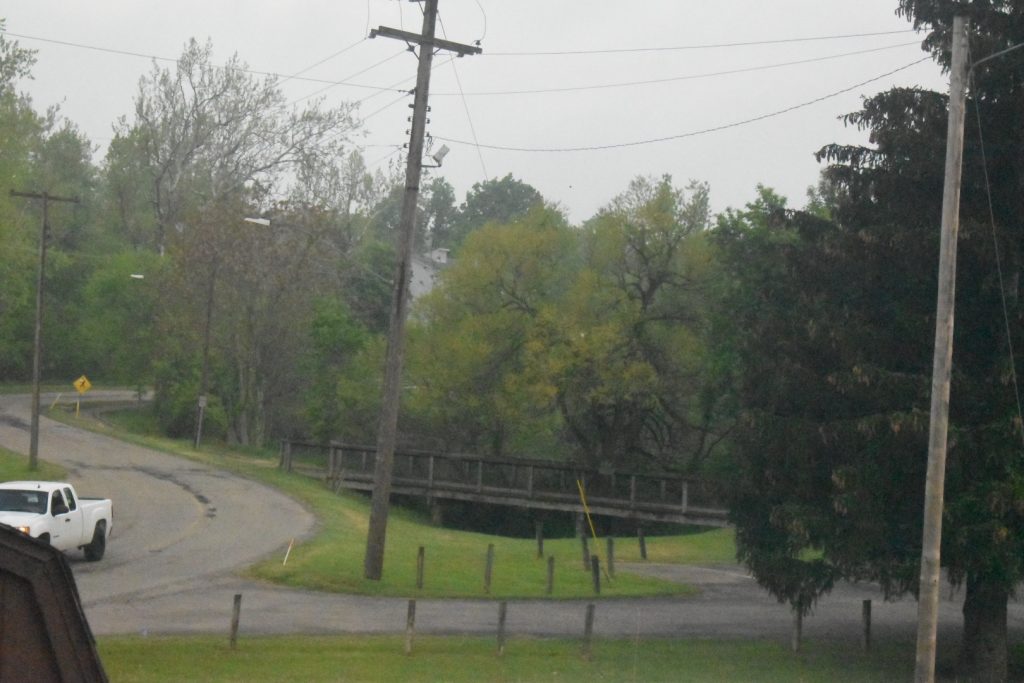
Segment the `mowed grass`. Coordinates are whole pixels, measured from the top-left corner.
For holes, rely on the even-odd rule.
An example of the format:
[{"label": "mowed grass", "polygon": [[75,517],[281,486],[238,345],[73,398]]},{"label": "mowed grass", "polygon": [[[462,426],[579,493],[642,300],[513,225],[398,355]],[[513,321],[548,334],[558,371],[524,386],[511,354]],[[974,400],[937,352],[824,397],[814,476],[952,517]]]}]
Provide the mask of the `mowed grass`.
[{"label": "mowed grass", "polygon": [[[581,545],[578,539],[545,540],[545,558],[537,558],[535,541],[432,527],[423,516],[393,505],[388,523],[383,580],[375,582],[362,578],[369,513],[368,498],[354,493],[333,494],[322,483],[300,475],[280,472],[274,454],[239,453],[220,446],[205,446],[197,453],[188,442],[158,437],[145,413],[131,410],[105,414],[103,423],[58,413],[60,419],[126,439],[139,444],[202,461],[263,482],[281,490],[305,504],[319,520],[315,533],[306,539],[297,537],[285,563],[285,549],[243,572],[246,576],[294,587],[345,593],[407,597],[580,598],[594,595],[591,573],[583,569]],[[732,530],[715,529],[697,533],[647,538],[648,561],[703,564],[732,563],[735,558]],[[607,573],[606,538],[591,543],[591,550],[600,556],[604,570],[601,589],[602,597],[683,596],[695,593],[693,587],[617,571],[613,577]],[[639,547],[636,538],[616,538],[615,563],[640,562]],[[494,545],[494,560],[490,593],[485,592],[485,565],[489,545]],[[420,545],[425,553],[423,589],[417,587],[417,555]],[[555,557],[554,591],[547,596],[547,559]]]},{"label": "mowed grass", "polygon": [[62,480],[66,477],[66,471],[61,467],[49,462],[39,461],[37,470],[30,470],[28,456],[16,453],[7,449],[0,447],[0,482],[31,480],[41,480],[45,481]]},{"label": "mowed grass", "polygon": [[339,637],[303,636],[242,638],[233,652],[224,638],[198,637],[125,637],[100,639],[99,650],[110,680],[119,682],[196,681],[378,681],[476,683],[486,682],[605,681],[650,683],[684,681],[848,682],[852,683],[908,680],[913,676],[913,643],[884,644],[865,655],[857,647],[835,642],[806,641],[801,653],[791,653],[784,643],[760,641],[667,640],[594,640],[591,659],[582,658],[580,641],[510,638],[503,656],[498,656],[494,638],[466,637],[416,637],[411,657],[403,655],[403,636],[349,636]]}]

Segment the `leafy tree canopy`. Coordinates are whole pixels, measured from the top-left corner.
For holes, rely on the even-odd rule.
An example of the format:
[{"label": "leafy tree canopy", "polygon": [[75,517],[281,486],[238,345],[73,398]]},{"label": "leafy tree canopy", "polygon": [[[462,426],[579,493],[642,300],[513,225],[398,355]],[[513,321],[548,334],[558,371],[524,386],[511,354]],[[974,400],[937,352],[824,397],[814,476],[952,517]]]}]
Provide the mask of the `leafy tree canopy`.
[{"label": "leafy tree canopy", "polygon": [[[946,97],[915,89],[895,89],[870,98],[846,122],[870,132],[870,146],[828,145],[818,155],[830,164],[808,213],[789,212],[765,191],[746,211],[726,213],[714,237],[727,273],[718,340],[733,355],[738,424],[733,445],[732,505],[740,556],[773,594],[803,612],[839,578],[877,580],[889,595],[917,591],[930,394],[936,282],[946,125]],[[1022,439],[1015,370],[1024,336],[1024,316],[1015,290],[1024,258],[1021,186],[1024,170],[1018,76],[993,63],[976,71],[969,104],[964,164],[942,562],[952,582],[965,585],[963,661],[967,671],[986,681],[1006,678],[1006,600],[1024,575],[1024,469],[1020,456]],[[966,10],[974,19],[973,56],[1024,41],[1024,10],[1016,3],[920,1],[901,3],[901,12],[933,30],[924,44],[942,58],[954,9]],[[985,161],[991,185],[993,228],[989,221]],[[978,114],[986,145],[982,156]]]}]

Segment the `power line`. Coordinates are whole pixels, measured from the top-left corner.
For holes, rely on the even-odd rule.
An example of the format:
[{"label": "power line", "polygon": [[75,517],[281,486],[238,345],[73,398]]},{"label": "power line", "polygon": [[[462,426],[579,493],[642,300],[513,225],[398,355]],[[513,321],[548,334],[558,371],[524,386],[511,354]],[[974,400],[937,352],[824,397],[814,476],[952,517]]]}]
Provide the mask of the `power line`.
[{"label": "power line", "polygon": [[[581,91],[662,83],[707,78],[816,62],[897,48],[917,44],[916,42],[896,45],[761,66],[675,77],[583,86],[569,86],[556,88],[471,92],[443,92],[431,93],[436,96],[503,96]],[[905,30],[884,32],[715,44],[652,48],[634,48],[557,53],[553,52],[519,53],[488,53],[488,56],[586,54],[703,49],[775,44],[898,34],[912,31]],[[324,87],[293,102],[295,104],[334,87],[342,86],[382,91],[400,92],[393,86],[380,86],[362,83],[354,83],[349,80],[370,70],[398,56],[401,52],[340,80],[308,77],[300,75],[364,42],[364,38],[294,74],[283,78],[280,82],[295,81],[323,84]],[[179,59],[74,42],[3,31],[1,35],[80,49],[176,64]],[[281,78],[280,73],[248,68],[230,67],[238,71],[258,76]],[[223,70],[229,67],[217,66]]]},{"label": "power line", "polygon": [[342,49],[287,77],[280,81],[281,84],[294,79],[311,70],[316,67],[341,55],[365,41],[366,41],[365,35],[364,37]]},{"label": "power line", "polygon": [[[486,144],[478,144],[483,148],[504,151],[540,153],[560,153],[604,150],[639,146],[687,138],[738,127],[771,118],[821,102],[856,89],[894,74],[931,59],[930,55],[869,79],[811,100],[782,109],[740,121],[674,135],[621,143],[612,143],[600,145],[557,148],[520,147]],[[436,139],[455,144],[474,145],[475,143],[463,140],[435,135]]]},{"label": "power line", "polygon": [[[3,30],[0,34],[25,40],[29,40],[68,47],[162,62],[177,63],[179,58],[172,58],[86,44],[15,33]],[[327,84],[333,86],[341,86],[354,87],[375,90],[388,90],[389,88],[366,84],[350,83],[350,82],[300,76],[293,76],[289,79],[305,82]],[[234,70],[253,75],[269,77],[281,77],[278,73],[238,67],[229,67]],[[217,68],[224,69],[230,68],[223,66],[217,66]]]},{"label": "power line", "polygon": [[[467,100],[466,100],[456,66],[453,59],[451,62],[454,76],[461,95],[463,106],[474,142],[474,146],[479,160],[485,181],[490,178],[486,166],[481,149],[479,145],[477,136]],[[438,13],[438,18],[442,30],[442,34],[447,38],[443,20]]]},{"label": "power line", "polygon": [[461,92],[443,92],[431,93],[436,96],[505,96],[535,94],[546,94],[649,85],[700,79],[760,71],[791,66],[814,63],[867,54],[911,46],[917,46],[919,42],[915,41],[886,46],[836,54],[757,66],[663,78],[579,86],[570,86],[550,88],[495,91]]},{"label": "power line", "polygon": [[912,29],[890,31],[819,36],[722,43],[697,44],[661,47],[611,48],[586,50],[543,51],[501,52],[487,52],[488,56],[559,56],[656,52],[710,49],[756,46],[830,40],[880,36],[907,33],[917,33]]},{"label": "power line", "polygon": [[315,91],[292,102],[293,105],[315,96],[342,84],[347,84],[348,79],[361,75],[385,63],[390,61],[407,52],[407,50],[401,50],[361,70],[346,77],[339,82],[335,82],[320,88]]}]

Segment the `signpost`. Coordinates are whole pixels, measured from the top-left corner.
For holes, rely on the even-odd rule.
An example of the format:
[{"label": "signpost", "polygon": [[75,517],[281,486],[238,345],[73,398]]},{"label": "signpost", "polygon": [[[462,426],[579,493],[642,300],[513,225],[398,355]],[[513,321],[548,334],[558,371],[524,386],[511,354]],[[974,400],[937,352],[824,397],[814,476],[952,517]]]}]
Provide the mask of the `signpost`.
[{"label": "signpost", "polygon": [[79,395],[79,400],[76,401],[76,417],[79,417],[80,407],[80,397],[90,390],[92,387],[91,383],[85,375],[82,375],[72,383]]}]

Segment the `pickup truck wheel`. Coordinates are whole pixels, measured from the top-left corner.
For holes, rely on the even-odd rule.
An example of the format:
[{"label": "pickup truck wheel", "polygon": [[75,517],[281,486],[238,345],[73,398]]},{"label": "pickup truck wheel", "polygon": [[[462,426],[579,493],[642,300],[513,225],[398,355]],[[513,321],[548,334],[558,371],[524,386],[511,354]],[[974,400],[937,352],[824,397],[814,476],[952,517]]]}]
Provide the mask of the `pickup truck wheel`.
[{"label": "pickup truck wheel", "polygon": [[96,561],[101,560],[105,552],[106,536],[106,526],[104,521],[99,521],[95,528],[92,541],[84,547],[85,558],[89,561]]},{"label": "pickup truck wheel", "polygon": [[38,541],[39,540],[49,545],[50,543],[50,538],[49,534],[43,534],[38,537]]}]

